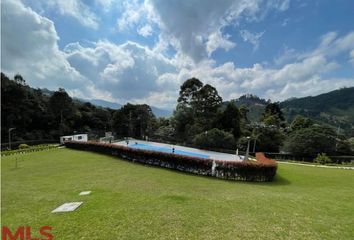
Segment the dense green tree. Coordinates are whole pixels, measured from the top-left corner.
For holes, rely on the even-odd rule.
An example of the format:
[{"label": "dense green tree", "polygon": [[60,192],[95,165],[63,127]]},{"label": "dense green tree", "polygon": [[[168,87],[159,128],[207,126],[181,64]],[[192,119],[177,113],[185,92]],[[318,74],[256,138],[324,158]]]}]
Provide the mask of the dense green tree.
[{"label": "dense green tree", "polygon": [[14,81],[19,84],[24,85],[25,85],[25,80],[20,74],[16,74],[14,77]]},{"label": "dense green tree", "polygon": [[271,125],[279,127],[281,126],[284,127],[285,125],[285,120],[282,112],[280,107],[278,103],[268,103],[263,114],[262,115],[260,121],[266,124],[267,125]]},{"label": "dense green tree", "polygon": [[338,139],[337,137],[337,140],[335,148],[335,154],[338,155],[353,155],[354,153],[354,152],[351,148],[351,144],[349,140],[342,139]]},{"label": "dense green tree", "polygon": [[[247,125],[247,129],[243,130],[248,134],[245,134],[243,138],[240,139],[241,149],[245,150],[247,142],[245,138],[248,136],[251,137],[250,151],[253,151],[253,147],[256,152],[278,152],[283,144],[285,137],[284,133],[276,126],[270,126],[262,124],[256,124]],[[256,140],[256,145],[254,146],[255,142]]]},{"label": "dense green tree", "polygon": [[215,88],[208,84],[203,86],[202,82],[195,78],[190,78],[182,84],[177,106],[172,118],[172,125],[176,132],[176,137],[183,142],[185,141],[190,142],[195,135],[208,129],[212,128],[216,115],[218,109],[221,105],[222,99]]},{"label": "dense green tree", "polygon": [[192,105],[193,110],[195,119],[199,124],[204,126],[204,130],[211,128],[214,119],[215,119],[217,111],[220,107],[222,103],[222,99],[219,95],[216,89],[212,86],[208,84],[204,85],[198,92],[197,91],[193,98]]},{"label": "dense green tree", "polygon": [[311,119],[300,116],[297,116],[293,121],[290,126],[291,131],[295,131],[301,129],[307,128],[313,125],[314,124],[312,120]]},{"label": "dense green tree", "polygon": [[191,106],[194,99],[196,93],[203,87],[203,83],[199,80],[195,78],[192,78],[187,80],[181,85],[179,95],[177,102],[185,106],[185,107],[189,107]]},{"label": "dense green tree", "polygon": [[[105,130],[111,131],[111,120],[112,110],[97,107],[89,103],[83,103],[80,101],[72,101],[63,88],[59,93],[55,93],[45,90],[45,95],[41,89],[33,89],[26,85],[24,80],[18,75],[12,80],[8,78],[5,74],[1,73],[1,106],[2,110],[1,119],[2,124],[1,131],[1,135],[3,142],[7,142],[8,134],[8,129],[12,127],[16,128],[12,133],[12,141],[51,139],[59,139],[60,134],[71,134],[75,132],[90,133],[97,137],[102,136]],[[60,115],[61,109],[63,114],[62,123]]]},{"label": "dense green tree", "polygon": [[145,136],[149,136],[153,135],[154,127],[154,123],[156,120],[149,106],[145,104],[135,105],[128,103],[114,113],[113,120],[113,127],[117,134],[117,135],[127,137],[143,138]]},{"label": "dense green tree", "polygon": [[163,141],[174,141],[175,139],[175,130],[172,126],[168,125],[166,126],[161,126],[155,131],[154,136],[157,138],[162,140]]},{"label": "dense green tree", "polygon": [[336,135],[335,131],[331,128],[319,125],[314,125],[307,128],[300,129],[291,133],[290,134],[287,139],[284,146],[284,150],[292,154],[300,156],[314,156],[320,153],[325,153],[330,155],[335,152],[336,144]]},{"label": "dense green tree", "polygon": [[176,136],[178,140],[183,142],[186,138],[188,135],[188,131],[191,125],[193,125],[194,124],[193,109],[182,104],[178,104],[175,110],[171,119],[171,124],[174,128],[176,132]]},{"label": "dense green tree", "polygon": [[73,103],[71,98],[63,88],[59,88],[59,90],[55,92],[54,93],[50,98],[49,101],[50,108],[54,116],[58,119],[59,119],[59,124],[63,125],[65,120],[73,116]]},{"label": "dense green tree", "polygon": [[1,73],[1,99],[2,97],[1,106],[1,120],[2,124],[1,129],[1,134],[3,141],[7,140],[8,136],[7,132],[9,128],[15,127],[17,129],[12,132],[12,141],[20,141],[24,139],[36,139],[49,138],[48,134],[52,120],[52,116],[47,113],[47,104],[42,95],[40,90],[35,90],[28,87],[21,81],[10,80],[5,74]]},{"label": "dense green tree", "polygon": [[232,134],[216,128],[211,129],[211,130],[198,134],[194,137],[194,141],[195,145],[201,148],[207,149],[218,148],[235,149],[236,145],[236,142]]},{"label": "dense green tree", "polygon": [[224,110],[220,110],[216,118],[216,124],[215,122],[216,127],[222,130],[225,130],[232,133],[235,139],[237,139],[241,136],[240,119],[240,114],[239,110],[236,105],[232,102],[229,102]]}]

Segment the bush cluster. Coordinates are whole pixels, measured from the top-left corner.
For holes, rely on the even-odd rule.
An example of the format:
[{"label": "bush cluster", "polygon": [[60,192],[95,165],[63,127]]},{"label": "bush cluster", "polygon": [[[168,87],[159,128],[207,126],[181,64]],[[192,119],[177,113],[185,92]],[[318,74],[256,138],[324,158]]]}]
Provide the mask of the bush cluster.
[{"label": "bush cluster", "polygon": [[318,154],[316,158],[314,160],[315,163],[323,164],[327,164],[332,162],[332,160],[325,154],[327,153],[320,153],[322,154]]},{"label": "bush cluster", "polygon": [[29,148],[29,145],[27,144],[20,144],[18,148],[21,149],[25,149]]},{"label": "bush cluster", "polygon": [[[213,160],[167,153],[130,148],[128,147],[112,144],[92,142],[79,142],[71,141],[69,142],[65,142],[65,147],[81,150],[91,151],[115,156],[129,161],[182,171],[200,175],[213,176],[224,179],[250,181],[272,181],[276,173],[277,167],[276,161],[267,158],[261,153],[256,154],[257,161],[231,161]],[[213,162],[215,162],[214,168],[213,167]]]}]

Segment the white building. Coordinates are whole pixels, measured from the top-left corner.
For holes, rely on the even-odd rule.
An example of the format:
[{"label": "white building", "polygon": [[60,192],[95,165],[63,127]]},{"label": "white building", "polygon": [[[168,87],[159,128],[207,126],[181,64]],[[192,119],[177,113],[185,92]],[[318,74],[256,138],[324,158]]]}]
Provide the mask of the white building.
[{"label": "white building", "polygon": [[66,141],[79,141],[86,142],[88,141],[88,137],[87,134],[74,134],[76,135],[61,136],[60,139],[60,144],[62,144]]}]

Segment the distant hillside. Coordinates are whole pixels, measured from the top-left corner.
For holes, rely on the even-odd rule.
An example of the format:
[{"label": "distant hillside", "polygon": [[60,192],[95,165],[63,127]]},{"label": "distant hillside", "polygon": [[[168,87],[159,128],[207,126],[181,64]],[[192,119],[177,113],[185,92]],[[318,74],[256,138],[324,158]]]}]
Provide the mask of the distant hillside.
[{"label": "distant hillside", "polygon": [[248,117],[250,121],[254,122],[259,120],[260,117],[264,110],[266,105],[270,102],[270,100],[266,100],[258,97],[258,96],[250,94],[247,94],[243,95],[237,99],[232,100],[238,107],[245,106],[249,109]]},{"label": "distant hillside", "polygon": [[[77,100],[83,102],[89,102],[93,104],[94,105],[106,108],[115,109],[119,109],[123,106],[120,104],[103,100],[99,99],[88,99],[74,98]],[[172,111],[155,107],[156,106],[150,106],[152,110],[152,111],[156,117],[168,117],[172,115]],[[53,94],[55,92],[45,88],[43,89],[41,89],[44,94],[49,96]]]},{"label": "distant hillside", "polygon": [[86,100],[80,99],[83,101],[87,101],[97,106],[105,107],[107,108],[114,109],[118,109],[122,107],[122,105],[120,104],[107,101],[99,99],[93,99],[89,100],[85,99]]},{"label": "distant hillside", "polygon": [[301,115],[323,123],[329,124],[336,127],[340,127],[343,129],[352,129],[354,126],[354,86],[349,88],[344,88],[333,91],[316,96],[312,96],[284,101],[280,105],[288,122],[292,121],[296,115]]},{"label": "distant hillside", "polygon": [[[290,123],[298,115],[310,118],[317,122],[331,125],[337,128],[339,127],[344,130],[349,130],[354,128],[354,87],[344,88],[326,93],[316,96],[312,96],[301,98],[294,98],[281,102],[280,106],[288,123]],[[251,94],[246,94],[237,99],[232,100],[239,107],[243,105],[247,106],[249,109],[248,118],[252,121],[258,121],[265,108],[265,107],[270,100],[263,99]]]},{"label": "distant hillside", "polygon": [[[122,107],[122,105],[120,104],[107,101],[98,99],[94,99],[90,100],[82,100],[84,101],[88,101],[93,104],[97,106],[105,107],[113,109],[118,109]],[[152,110],[152,111],[156,117],[168,117],[172,115],[172,111],[158,108],[154,106],[150,106]]]}]

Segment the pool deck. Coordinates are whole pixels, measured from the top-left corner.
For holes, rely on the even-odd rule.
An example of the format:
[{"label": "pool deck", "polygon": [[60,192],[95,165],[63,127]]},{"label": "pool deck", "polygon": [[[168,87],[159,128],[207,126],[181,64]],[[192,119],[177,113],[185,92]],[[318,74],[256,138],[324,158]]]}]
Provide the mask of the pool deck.
[{"label": "pool deck", "polygon": [[[156,142],[146,141],[131,139],[130,138],[129,143],[130,144],[137,142],[139,144],[146,144],[158,147],[168,148],[171,149],[171,154],[172,152],[172,148],[176,148],[174,149],[177,150],[195,153],[199,154],[208,155],[210,160],[215,160],[236,161],[242,161],[243,157],[244,156],[233,154],[223,153],[219,152],[204,150],[193,148],[176,145],[160,143]],[[115,142],[114,144],[125,146],[127,146],[126,141]]]}]

